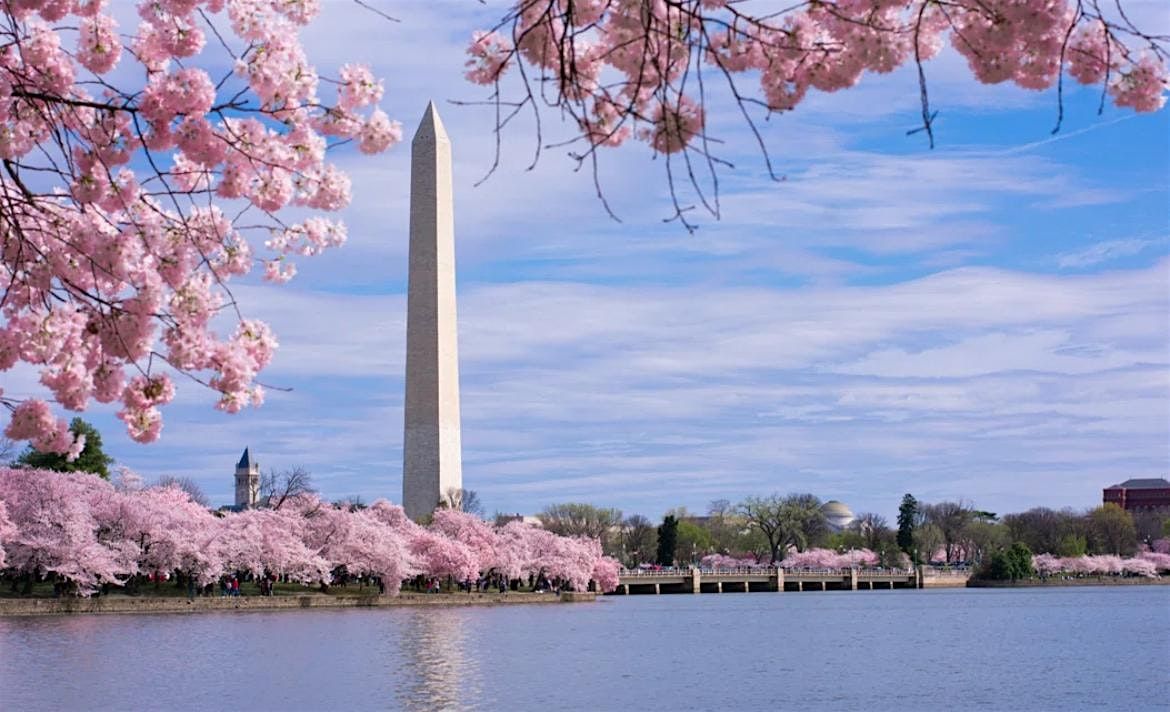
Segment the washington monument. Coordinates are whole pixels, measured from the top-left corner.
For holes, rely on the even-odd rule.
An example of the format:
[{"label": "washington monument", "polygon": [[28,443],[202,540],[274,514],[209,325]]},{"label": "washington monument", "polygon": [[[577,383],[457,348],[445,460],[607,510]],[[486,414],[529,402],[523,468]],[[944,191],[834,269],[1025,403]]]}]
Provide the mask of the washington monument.
[{"label": "washington monument", "polygon": [[407,516],[416,520],[430,515],[448,491],[462,489],[460,417],[451,154],[450,141],[433,104],[429,103],[412,142],[410,224],[404,425],[403,504]]}]

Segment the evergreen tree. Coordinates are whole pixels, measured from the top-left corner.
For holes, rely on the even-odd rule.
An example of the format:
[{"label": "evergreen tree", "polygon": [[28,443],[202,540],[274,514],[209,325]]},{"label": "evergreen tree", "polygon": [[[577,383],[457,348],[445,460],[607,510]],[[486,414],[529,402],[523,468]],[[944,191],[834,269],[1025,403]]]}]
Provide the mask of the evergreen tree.
[{"label": "evergreen tree", "polygon": [[918,501],[908,493],[903,496],[897,520],[898,526],[896,541],[900,549],[908,555],[918,564],[917,557],[914,547],[914,536],[915,522],[918,512]]},{"label": "evergreen tree", "polygon": [[658,529],[657,564],[664,566],[673,566],[678,534],[678,521],[674,515],[667,515]]},{"label": "evergreen tree", "polygon": [[109,467],[114,460],[102,450],[102,439],[96,428],[80,418],[74,417],[70,425],[70,431],[75,435],[85,435],[85,445],[78,457],[72,461],[67,461],[66,456],[60,453],[38,451],[30,447],[17,459],[16,464],[23,467],[68,472],[81,471],[94,473],[105,479],[109,479]]}]

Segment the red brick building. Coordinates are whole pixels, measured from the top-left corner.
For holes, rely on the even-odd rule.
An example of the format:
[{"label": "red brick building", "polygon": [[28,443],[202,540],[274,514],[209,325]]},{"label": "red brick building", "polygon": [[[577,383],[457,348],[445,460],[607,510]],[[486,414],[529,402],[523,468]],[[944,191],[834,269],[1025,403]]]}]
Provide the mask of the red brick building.
[{"label": "red brick building", "polygon": [[1103,490],[1103,503],[1114,503],[1129,511],[1170,508],[1170,482],[1163,478],[1147,478],[1143,479],[1131,479]]}]

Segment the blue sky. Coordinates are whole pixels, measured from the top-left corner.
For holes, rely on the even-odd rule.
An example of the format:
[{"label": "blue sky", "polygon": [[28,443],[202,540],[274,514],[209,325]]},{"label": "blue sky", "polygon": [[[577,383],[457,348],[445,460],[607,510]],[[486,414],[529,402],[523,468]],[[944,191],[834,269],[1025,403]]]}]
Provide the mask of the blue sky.
[{"label": "blue sky", "polygon": [[[892,517],[904,491],[927,501],[960,498],[992,511],[1098,504],[1102,487],[1130,477],[1166,476],[1170,453],[1170,113],[1137,116],[1109,107],[1098,117],[1096,89],[1070,91],[1062,131],[1054,137],[1056,94],[976,84],[952,52],[927,65],[938,119],[934,151],[912,130],[919,116],[914,72],[867,78],[853,91],[814,95],[794,113],[774,117],[762,128],[781,182],[769,181],[750,135],[726,105],[712,112],[709,127],[737,168],[721,175],[722,219],[703,218],[695,235],[661,221],[671,213],[661,162],[638,142],[603,155],[601,180],[622,222],[611,221],[592,194],[591,178],[555,149],[528,172],[533,142],[524,125],[504,136],[504,165],[484,184],[474,187],[492,162],[491,112],[447,102],[482,98],[484,92],[462,80],[463,47],[472,30],[488,25],[504,3],[387,3],[401,23],[384,23],[350,2],[326,2],[322,20],[305,38],[323,73],[346,61],[368,61],[387,82],[383,107],[412,132],[429,98],[436,100],[454,146],[465,486],[478,491],[488,510],[533,512],[552,502],[587,501],[656,517],[672,506],[702,511],[712,499],[802,490]],[[218,504],[230,501],[233,464],[246,445],[266,469],[305,465],[325,496],[400,499],[409,145],[381,157],[336,155],[355,180],[348,246],[299,263],[298,278],[283,287],[244,282],[235,291],[247,314],[271,321],[282,347],[264,380],[292,391],[271,393],[263,408],[231,417],[214,410],[212,395],[187,386],[169,409],[160,443],[134,445],[107,408],[82,414],[99,426],[112,456],[147,477],[192,476]],[[1157,0],[1132,3],[1133,14],[1167,29]]]}]

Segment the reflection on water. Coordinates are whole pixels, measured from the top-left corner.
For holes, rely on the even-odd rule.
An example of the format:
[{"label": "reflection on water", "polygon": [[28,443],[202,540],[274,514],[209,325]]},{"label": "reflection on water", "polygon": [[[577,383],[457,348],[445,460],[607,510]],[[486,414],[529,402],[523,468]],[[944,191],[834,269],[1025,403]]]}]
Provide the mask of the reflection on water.
[{"label": "reflection on water", "polygon": [[612,597],[592,604],[446,609],[417,608],[202,614],[0,618],[0,711],[227,710],[245,712],[357,709],[399,710],[500,709],[789,709],[798,706],[844,709],[951,710],[1036,709],[1040,710],[1167,709],[1170,586],[1024,590],[866,591]]},{"label": "reflection on water", "polygon": [[444,609],[409,611],[409,617],[390,643],[399,653],[389,659],[392,673],[399,678],[394,686],[399,707],[406,710],[466,709],[477,706],[483,695],[478,659],[467,631],[468,615],[475,615],[475,611]]}]

